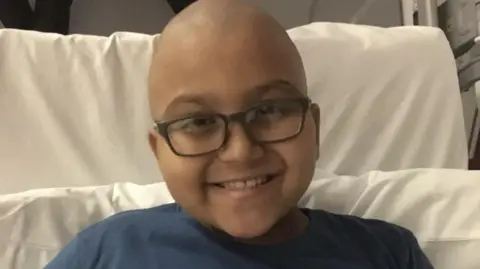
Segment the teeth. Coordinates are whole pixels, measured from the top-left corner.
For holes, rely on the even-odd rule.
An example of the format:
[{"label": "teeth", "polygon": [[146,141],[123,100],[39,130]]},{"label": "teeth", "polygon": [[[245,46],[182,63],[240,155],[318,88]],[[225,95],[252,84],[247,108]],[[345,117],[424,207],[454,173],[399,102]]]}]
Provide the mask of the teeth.
[{"label": "teeth", "polygon": [[222,183],[221,186],[227,189],[234,190],[238,190],[249,189],[254,188],[267,182],[267,178],[265,177],[257,177],[244,181],[239,181],[226,183]]}]

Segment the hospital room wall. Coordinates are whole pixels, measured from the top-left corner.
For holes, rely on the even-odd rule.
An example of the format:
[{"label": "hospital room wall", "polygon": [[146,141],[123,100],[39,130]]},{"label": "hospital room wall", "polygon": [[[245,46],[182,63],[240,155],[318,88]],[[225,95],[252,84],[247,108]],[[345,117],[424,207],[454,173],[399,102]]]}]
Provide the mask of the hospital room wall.
[{"label": "hospital room wall", "polygon": [[[347,22],[383,26],[393,26],[401,24],[400,0],[295,0],[245,0],[245,1],[257,4],[272,14],[286,29],[306,24],[313,21]],[[146,0],[138,1],[133,6],[131,0],[79,0],[72,3],[70,24],[71,32],[85,34],[108,35],[116,31],[128,31],[152,34],[161,31],[173,14],[166,1],[158,0]],[[32,6],[36,0],[30,0]]]},{"label": "hospital room wall", "polygon": [[[243,0],[259,5],[271,14],[287,29],[315,21],[345,22],[381,26],[397,26],[402,24],[402,9],[400,0],[298,0]],[[150,34],[161,32],[164,27],[173,16],[173,13],[166,1],[158,0],[146,0],[138,1],[133,6],[131,0],[79,0],[73,2],[70,23],[71,32],[84,34],[109,35],[116,31],[123,31],[140,32]],[[473,112],[476,105],[471,95],[464,95],[464,105],[466,130],[469,135],[473,119]],[[402,0],[408,5],[416,0]],[[29,0],[33,6],[36,0]],[[441,3],[445,0],[437,0]]]},{"label": "hospital room wall", "polygon": [[397,0],[304,0],[300,1],[282,0],[244,0],[256,4],[268,11],[271,14],[286,28],[290,28],[306,24],[315,21],[346,22],[351,23],[373,25],[388,27],[389,26],[397,26],[402,24],[401,1]]},{"label": "hospital room wall", "polygon": [[[137,32],[149,34],[154,34],[162,31],[164,27],[173,16],[174,14],[167,2],[163,0],[143,0],[139,1],[125,0],[76,0],[72,2],[70,18],[70,33],[88,34],[106,36],[118,31]],[[30,4],[34,6],[36,0],[29,0]]]}]

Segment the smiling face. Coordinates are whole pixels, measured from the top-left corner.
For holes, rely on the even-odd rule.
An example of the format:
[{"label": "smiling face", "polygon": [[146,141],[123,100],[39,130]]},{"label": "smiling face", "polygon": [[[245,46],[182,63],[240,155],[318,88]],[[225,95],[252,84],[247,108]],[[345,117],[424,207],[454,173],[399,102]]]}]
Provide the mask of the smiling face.
[{"label": "smiling face", "polygon": [[[293,210],[311,181],[318,154],[318,136],[319,114],[318,107],[307,102],[304,70],[297,51],[284,31],[267,16],[249,8],[244,8],[243,16],[255,16],[255,25],[243,23],[225,35],[225,31],[210,29],[204,24],[189,24],[189,36],[182,39],[175,38],[178,32],[166,29],[152,63],[150,78],[150,103],[154,120],[164,122],[164,137],[154,130],[150,134],[150,142],[167,185],[173,197],[185,210],[199,221],[239,238],[252,238],[264,235]],[[277,143],[259,143],[263,141],[274,142],[282,138],[291,138]],[[228,125],[225,115],[233,115]],[[237,14],[242,15],[242,9],[237,7]]]}]

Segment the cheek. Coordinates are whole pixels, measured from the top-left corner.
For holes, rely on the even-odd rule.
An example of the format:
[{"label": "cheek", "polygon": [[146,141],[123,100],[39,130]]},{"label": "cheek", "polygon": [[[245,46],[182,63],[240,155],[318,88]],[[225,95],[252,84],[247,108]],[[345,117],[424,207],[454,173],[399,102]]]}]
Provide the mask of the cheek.
[{"label": "cheek", "polygon": [[207,165],[206,161],[201,157],[181,157],[174,154],[167,145],[157,145],[157,161],[165,182],[173,198],[183,206],[187,207],[191,205],[197,205],[205,199],[203,184],[204,180],[205,168]]},{"label": "cheek", "polygon": [[315,169],[318,148],[316,141],[316,133],[314,125],[306,122],[304,129],[300,135],[289,143],[282,144],[278,145],[281,146],[278,150],[282,155],[288,166],[288,178],[285,187],[290,189],[295,188],[299,190],[305,190],[312,180]]}]

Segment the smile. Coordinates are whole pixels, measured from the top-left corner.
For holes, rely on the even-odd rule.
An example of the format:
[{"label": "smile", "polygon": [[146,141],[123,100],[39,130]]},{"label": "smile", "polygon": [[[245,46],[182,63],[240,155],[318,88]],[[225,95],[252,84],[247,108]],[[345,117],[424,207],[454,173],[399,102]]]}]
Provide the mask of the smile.
[{"label": "smile", "polygon": [[267,176],[254,177],[249,179],[229,182],[217,183],[214,184],[216,187],[223,188],[227,190],[238,191],[252,189],[258,188],[258,187],[266,184],[273,180],[275,176],[273,175],[265,175]]}]

